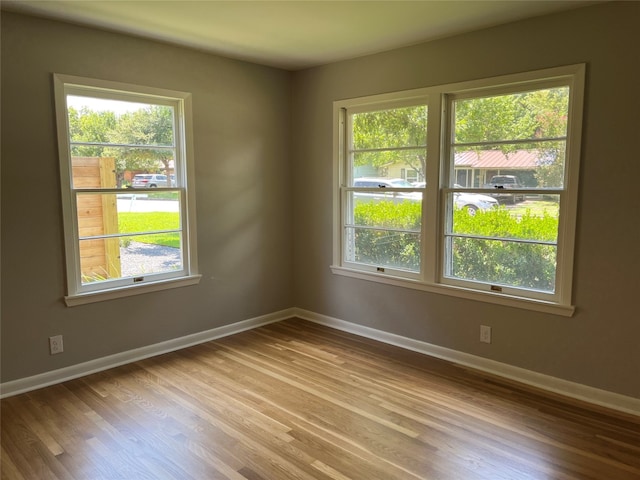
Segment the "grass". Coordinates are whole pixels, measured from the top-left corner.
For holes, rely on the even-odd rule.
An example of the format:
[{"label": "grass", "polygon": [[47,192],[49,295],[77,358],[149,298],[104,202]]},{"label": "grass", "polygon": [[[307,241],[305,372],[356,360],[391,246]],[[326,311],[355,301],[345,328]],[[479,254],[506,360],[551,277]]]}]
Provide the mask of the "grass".
[{"label": "grass", "polygon": [[543,216],[544,212],[557,219],[559,211],[559,205],[557,201],[543,200],[535,200],[528,200],[512,205],[507,205],[505,206],[510,213],[520,216],[525,214],[528,210],[532,216]]},{"label": "grass", "polygon": [[[174,230],[178,229],[180,225],[179,214],[176,212],[119,212],[118,216],[120,233],[134,233],[164,230]],[[142,235],[129,238],[139,242],[176,248],[180,248],[180,233],[160,233],[158,234]]]}]

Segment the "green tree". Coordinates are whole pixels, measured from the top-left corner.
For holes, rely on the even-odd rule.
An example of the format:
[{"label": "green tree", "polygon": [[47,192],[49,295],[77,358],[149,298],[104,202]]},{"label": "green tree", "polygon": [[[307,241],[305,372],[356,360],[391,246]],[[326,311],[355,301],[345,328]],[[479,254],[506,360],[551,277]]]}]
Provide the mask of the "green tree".
[{"label": "green tree", "polygon": [[[104,143],[108,141],[109,133],[115,128],[117,120],[114,112],[106,111],[95,112],[84,107],[79,110],[69,106],[68,112],[70,133],[71,142],[87,142]],[[96,157],[103,156],[105,146],[75,146],[73,149],[73,156]]]},{"label": "green tree", "polygon": [[[556,138],[567,136],[567,119],[569,104],[569,87],[537,91],[531,94],[531,104],[535,110],[538,126],[537,137]],[[535,174],[539,186],[546,187],[562,187],[564,179],[564,162],[566,151],[565,141],[551,142],[541,149],[544,153],[540,158]]]},{"label": "green tree", "polygon": [[[505,140],[519,140],[532,138],[536,129],[535,114],[528,107],[527,94],[515,94],[517,95],[500,96],[459,100],[455,102],[455,143],[486,143]],[[502,150],[506,153],[516,150],[514,145],[500,145],[493,148]],[[487,145],[471,147],[480,150],[488,149]]]},{"label": "green tree", "polygon": [[155,105],[151,105],[145,108],[121,115],[114,128],[108,132],[109,142],[128,146],[109,149],[111,154],[116,157],[116,168],[119,173],[125,170],[143,170],[153,173],[158,171],[161,164],[170,182],[170,163],[174,158],[174,149],[153,148],[148,146],[172,146],[174,137],[173,126],[173,111],[170,107]]},{"label": "green tree", "polygon": [[535,177],[539,186],[552,187],[561,187],[563,182],[565,147],[563,141],[557,141],[522,143],[503,143],[491,145],[491,142],[551,139],[565,137],[567,130],[568,99],[569,91],[568,86],[515,94],[481,98],[466,99],[455,101],[455,142],[463,144],[477,144],[460,148],[478,151],[490,149],[502,151],[506,155],[520,149],[528,149],[538,151],[539,157]]},{"label": "green tree", "polygon": [[126,170],[156,173],[163,169],[170,180],[170,163],[174,158],[174,148],[153,148],[157,147],[171,147],[173,143],[173,111],[169,106],[150,105],[142,109],[116,116],[115,111],[95,111],[85,107],[78,109],[69,106],[68,113],[71,142],[81,142],[126,145],[122,146],[77,145],[72,148],[72,156],[99,157],[114,157],[116,161],[116,174],[120,185]]},{"label": "green tree", "polygon": [[[536,140],[566,136],[569,87],[560,87],[506,95],[456,100],[454,104],[455,130],[455,143],[468,145],[459,147],[458,151],[469,150],[479,151],[490,149],[499,150],[507,155],[521,149],[531,149],[541,152],[540,161],[536,179],[541,186],[560,186],[563,173],[564,142],[540,142]],[[355,151],[353,163],[356,167],[366,165],[379,169],[395,164],[405,164],[418,171],[421,177],[425,179],[426,165],[425,151],[427,126],[427,106],[415,106],[370,112],[358,113],[352,116],[353,147]],[[515,139],[516,143],[501,143]],[[527,140],[535,140],[531,143],[521,143]]]},{"label": "green tree", "polygon": [[[424,179],[426,170],[426,158],[425,154],[427,123],[427,106],[418,106],[355,114],[352,118],[353,124],[353,150],[365,150],[355,153],[354,166],[370,165],[378,169],[397,163],[407,164],[419,172],[420,178]],[[416,147],[409,149],[405,147]]]}]

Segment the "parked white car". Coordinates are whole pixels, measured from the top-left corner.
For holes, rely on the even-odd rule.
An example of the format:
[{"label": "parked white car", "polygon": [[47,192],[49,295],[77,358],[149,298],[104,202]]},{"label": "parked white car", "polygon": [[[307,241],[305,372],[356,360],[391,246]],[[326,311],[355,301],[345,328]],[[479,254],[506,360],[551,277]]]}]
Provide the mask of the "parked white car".
[{"label": "parked white car", "polygon": [[422,200],[422,193],[413,191],[403,192],[383,192],[387,188],[416,188],[412,184],[403,179],[399,178],[367,177],[354,178],[353,187],[380,189],[380,193],[376,192],[354,192],[354,198],[358,200],[392,201],[396,202],[413,201],[417,202]]},{"label": "parked white car", "polygon": [[[490,196],[481,194],[461,192],[456,192],[454,195],[454,203],[457,208],[464,209],[471,215],[475,215],[477,211],[485,211],[498,207],[499,203],[496,199]],[[356,187],[385,189],[386,188],[425,188],[426,182],[420,182],[410,183],[404,179],[396,178],[370,177],[355,178],[352,186]],[[422,193],[413,191],[407,192],[395,192],[392,196],[390,193],[362,192],[355,192],[354,197],[362,199],[369,198],[381,200],[390,198],[395,201],[422,201]],[[456,188],[461,188],[461,185],[455,185]]]},{"label": "parked white car", "polygon": [[[474,215],[478,210],[482,211],[486,211],[499,206],[499,202],[495,198],[488,195],[463,192],[456,192],[454,195],[455,206],[460,209],[465,209],[470,215]],[[426,182],[416,182],[412,185],[414,186],[423,188],[426,184]],[[463,188],[461,185],[455,184],[454,188]]]},{"label": "parked white car", "polygon": [[499,203],[497,199],[487,195],[462,192],[456,192],[454,195],[454,201],[457,208],[465,209],[470,215],[474,215],[478,210],[485,211],[498,207]]}]

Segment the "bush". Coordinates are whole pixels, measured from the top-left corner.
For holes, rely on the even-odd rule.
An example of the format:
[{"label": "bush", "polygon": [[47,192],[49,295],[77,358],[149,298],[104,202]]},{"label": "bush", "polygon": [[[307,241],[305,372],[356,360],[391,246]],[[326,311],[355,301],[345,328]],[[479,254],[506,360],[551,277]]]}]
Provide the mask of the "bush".
[{"label": "bush", "polygon": [[555,243],[557,238],[558,222],[557,218],[545,212],[540,216],[533,216],[529,210],[519,217],[512,216],[506,208],[500,208],[471,216],[462,211],[454,211],[454,233],[478,236],[496,237],[504,240],[493,240],[453,237],[450,241],[452,256],[449,274],[457,278],[481,281],[494,284],[508,285],[546,291],[555,291],[556,247],[552,244],[526,243],[517,240],[535,240]]},{"label": "bush", "polygon": [[[356,229],[354,234],[355,254],[355,261],[361,263],[420,271],[420,244],[421,204],[417,202],[401,202],[383,201],[381,202],[357,202],[354,212],[354,221],[357,226],[373,226],[391,230]],[[417,233],[395,231],[396,229],[403,230],[417,230]]]},{"label": "bush", "polygon": [[[466,210],[455,210],[453,221],[453,233],[463,236],[449,237],[446,247],[452,252],[450,265],[445,266],[446,274],[456,278],[549,291],[555,290],[556,248],[554,244],[557,238],[558,218],[545,212],[539,216],[527,211],[521,216],[514,216],[505,207],[469,215]],[[381,228],[386,230],[356,229],[354,236],[355,262],[406,269],[416,271],[420,269],[420,233],[404,232],[395,230],[420,230],[421,206],[418,202],[397,203],[386,201],[377,203],[369,202],[356,203],[354,214],[355,225]],[[548,242],[552,244],[529,243],[518,240],[531,240]],[[477,236],[497,239],[473,238]]]},{"label": "bush", "polygon": [[558,219],[545,211],[541,216],[534,215],[528,210],[522,215],[518,217],[513,215],[507,208],[504,207],[483,212],[479,211],[475,216],[469,215],[466,211],[457,209],[454,213],[454,222],[453,233],[493,237],[547,241],[553,241],[557,240]]}]

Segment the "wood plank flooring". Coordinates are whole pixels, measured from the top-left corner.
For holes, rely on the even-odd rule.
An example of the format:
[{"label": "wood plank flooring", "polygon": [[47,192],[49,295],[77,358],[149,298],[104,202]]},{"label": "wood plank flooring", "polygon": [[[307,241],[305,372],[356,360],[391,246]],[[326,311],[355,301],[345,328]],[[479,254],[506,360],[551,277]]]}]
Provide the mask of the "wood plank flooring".
[{"label": "wood plank flooring", "polygon": [[163,355],[1,401],[1,479],[109,479],[194,479],[269,480],[296,479],[434,480],[567,479],[617,480],[640,479],[640,418],[618,414],[550,395],[418,354],[294,318],[170,354]]}]

